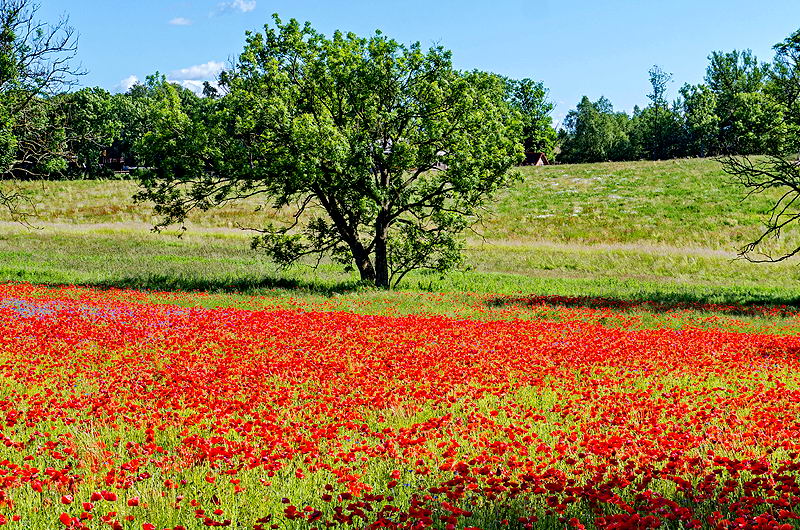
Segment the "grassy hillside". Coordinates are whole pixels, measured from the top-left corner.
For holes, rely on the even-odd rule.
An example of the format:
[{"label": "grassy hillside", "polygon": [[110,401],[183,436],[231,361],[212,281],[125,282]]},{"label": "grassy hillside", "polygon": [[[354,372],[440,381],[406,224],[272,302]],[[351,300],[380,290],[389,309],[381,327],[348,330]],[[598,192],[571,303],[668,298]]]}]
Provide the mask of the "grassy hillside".
[{"label": "grassy hillside", "polygon": [[496,214],[487,225],[487,234],[502,240],[538,240],[591,243],[647,243],[651,245],[674,245],[694,248],[731,250],[756,234],[763,213],[769,208],[771,197],[754,197],[743,202],[743,188],[722,171],[719,163],[710,159],[681,160],[567,165],[523,169],[523,181],[502,196],[496,208]]},{"label": "grassy hillside", "polygon": [[[756,197],[743,201],[743,190],[726,176],[714,160],[678,160],[674,161],[566,165],[521,169],[521,182],[498,197],[483,225],[475,228],[483,237],[469,240],[468,263],[474,270],[445,277],[420,274],[409,277],[405,289],[605,296],[642,299],[792,303],[800,298],[800,290],[795,286],[800,275],[795,262],[764,266],[735,260],[735,249],[756,235],[771,198]],[[328,265],[315,272],[305,266],[279,272],[268,260],[248,248],[248,235],[237,226],[262,226],[266,211],[256,211],[261,202],[253,199],[190,218],[186,235],[178,240],[176,230],[154,235],[148,230],[154,221],[149,205],[134,205],[130,199],[137,186],[131,181],[72,181],[21,184],[32,194],[38,213],[34,230],[12,222],[0,211],[0,280],[111,285],[165,289],[202,289],[251,292],[274,288],[325,293],[349,291],[355,279]],[[788,234],[790,242],[797,239],[797,230]]]}]

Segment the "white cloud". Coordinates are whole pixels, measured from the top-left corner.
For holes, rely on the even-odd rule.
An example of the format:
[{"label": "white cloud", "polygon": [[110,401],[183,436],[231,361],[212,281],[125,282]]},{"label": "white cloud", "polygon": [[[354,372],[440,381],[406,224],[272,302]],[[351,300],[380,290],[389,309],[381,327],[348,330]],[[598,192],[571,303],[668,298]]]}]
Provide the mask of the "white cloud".
[{"label": "white cloud", "polygon": [[189,81],[187,80],[198,81],[207,80],[212,78],[216,78],[224,68],[224,62],[210,61],[206,63],[192,66],[173,71],[170,74],[170,78],[180,81]]},{"label": "white cloud", "polygon": [[213,14],[224,14],[238,12],[244,13],[252,11],[256,8],[256,0],[231,0],[222,2],[217,5],[217,11]]},{"label": "white cloud", "polygon": [[179,26],[188,26],[192,24],[192,20],[182,17],[177,17],[170,20],[168,24]]},{"label": "white cloud", "polygon": [[131,75],[119,81],[116,87],[117,88],[125,92],[126,92],[133,86],[139,83],[139,78],[135,75]]}]

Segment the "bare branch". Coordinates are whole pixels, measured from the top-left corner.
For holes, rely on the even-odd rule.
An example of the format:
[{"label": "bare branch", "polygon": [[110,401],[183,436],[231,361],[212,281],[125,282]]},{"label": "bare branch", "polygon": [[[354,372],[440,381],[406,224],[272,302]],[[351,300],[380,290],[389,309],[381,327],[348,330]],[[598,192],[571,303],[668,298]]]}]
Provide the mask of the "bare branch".
[{"label": "bare branch", "polygon": [[780,240],[784,228],[800,220],[800,212],[795,205],[800,197],[800,162],[783,156],[773,155],[765,155],[757,157],[732,155],[725,155],[719,158],[724,170],[738,180],[747,189],[746,198],[772,189],[780,189],[782,194],[771,207],[762,233],[755,239],[739,249],[739,257],[748,261],[762,263],[766,262],[773,263],[786,260],[800,252],[800,247],[774,255],[769,252],[761,251],[762,245],[768,240]]}]

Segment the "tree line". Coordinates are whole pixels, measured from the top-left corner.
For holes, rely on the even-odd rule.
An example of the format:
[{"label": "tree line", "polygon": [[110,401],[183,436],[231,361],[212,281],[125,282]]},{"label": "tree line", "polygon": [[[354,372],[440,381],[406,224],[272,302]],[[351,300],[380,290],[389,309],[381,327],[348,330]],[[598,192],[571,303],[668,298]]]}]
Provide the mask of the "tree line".
[{"label": "tree line", "polygon": [[771,63],[759,62],[750,50],[711,53],[703,84],[684,84],[679,90],[679,97],[670,103],[665,94],[673,76],[656,65],[648,72],[652,91],[647,96],[651,102],[644,108],[635,107],[631,115],[614,110],[612,103],[604,96],[593,102],[584,96],[575,109],[568,112],[558,138],[560,149],[559,160],[565,162],[586,162],[760,154],[767,153],[796,153],[799,149],[800,107],[798,100],[800,73],[797,68],[797,59],[800,55],[800,29],[774,46],[775,56]]}]

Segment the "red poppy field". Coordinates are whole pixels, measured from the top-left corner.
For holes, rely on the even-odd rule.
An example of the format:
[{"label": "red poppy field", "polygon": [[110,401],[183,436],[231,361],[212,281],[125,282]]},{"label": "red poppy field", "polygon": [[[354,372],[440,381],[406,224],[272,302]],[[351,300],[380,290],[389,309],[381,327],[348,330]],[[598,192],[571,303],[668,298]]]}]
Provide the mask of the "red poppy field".
[{"label": "red poppy field", "polygon": [[156,302],[136,292],[52,289],[10,283],[0,286],[0,374],[0,525],[10,528],[65,528],[184,529],[226,526],[237,528],[702,528],[792,528],[800,518],[800,339],[793,335],[733,331],[706,324],[648,328],[616,307],[581,311],[549,306],[548,320],[446,318],[434,315],[382,316],[316,310],[204,308]]}]

